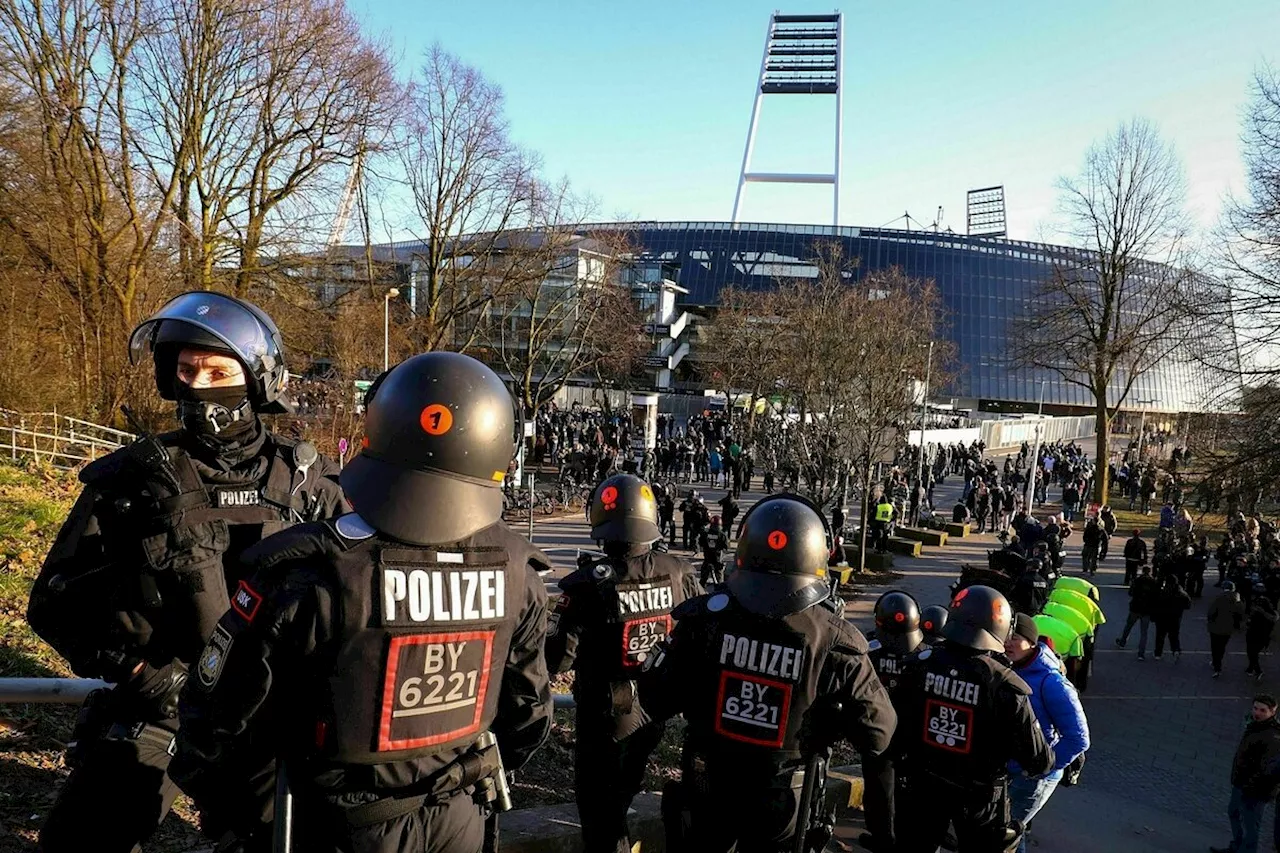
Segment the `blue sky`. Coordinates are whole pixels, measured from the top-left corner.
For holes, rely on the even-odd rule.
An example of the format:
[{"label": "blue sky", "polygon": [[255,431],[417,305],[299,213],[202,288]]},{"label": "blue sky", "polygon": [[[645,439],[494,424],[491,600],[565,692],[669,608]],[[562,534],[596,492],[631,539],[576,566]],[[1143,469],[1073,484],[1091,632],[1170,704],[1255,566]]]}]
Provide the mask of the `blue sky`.
[{"label": "blue sky", "polygon": [[[1183,159],[1190,188],[1189,208],[1203,226],[1213,223],[1227,189],[1240,186],[1239,123],[1252,73],[1263,63],[1280,64],[1280,4],[1274,1],[1076,0],[1069,2],[921,2],[845,4],[844,180],[841,225],[902,225],[903,211],[928,224],[942,205],[944,225],[963,232],[966,189],[1004,183],[1008,200],[1010,237],[1052,239],[1056,178],[1077,171],[1087,145],[1124,120],[1140,115],[1155,121]],[[406,71],[436,40],[503,87],[514,137],[543,156],[549,177],[565,176],[597,200],[600,218],[729,220],[768,19],[778,0],[651,0],[647,2],[518,0],[352,0],[352,7],[369,29],[388,38]],[[831,166],[834,99],[765,97],[753,170],[824,171]],[[751,185],[742,218],[770,222],[829,222],[830,188]],[[792,13],[831,11],[809,3],[782,7]]]}]

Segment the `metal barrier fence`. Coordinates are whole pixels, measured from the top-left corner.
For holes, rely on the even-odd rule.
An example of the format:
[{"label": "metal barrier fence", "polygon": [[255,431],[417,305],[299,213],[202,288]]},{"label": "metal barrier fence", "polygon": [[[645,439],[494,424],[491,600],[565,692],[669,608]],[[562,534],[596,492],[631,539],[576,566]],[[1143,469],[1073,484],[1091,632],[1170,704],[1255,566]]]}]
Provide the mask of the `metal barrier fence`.
[{"label": "metal barrier fence", "polygon": [[7,454],[12,461],[27,457],[63,468],[72,468],[105,455],[135,439],[130,433],[57,413],[22,413],[0,408],[0,454]]},{"label": "metal barrier fence", "polygon": [[1040,435],[1041,444],[1087,438],[1096,433],[1096,416],[1078,417],[1051,417],[984,421],[981,426],[981,437],[987,449],[1016,447],[1025,442],[1029,445],[1035,444],[1038,429],[1042,428]]},{"label": "metal barrier fence", "polygon": [[[92,690],[114,686],[106,682],[95,679],[67,678],[0,678],[0,705],[28,703],[37,704],[77,704],[83,701]],[[555,709],[571,709],[577,706],[571,694],[552,693]]]}]

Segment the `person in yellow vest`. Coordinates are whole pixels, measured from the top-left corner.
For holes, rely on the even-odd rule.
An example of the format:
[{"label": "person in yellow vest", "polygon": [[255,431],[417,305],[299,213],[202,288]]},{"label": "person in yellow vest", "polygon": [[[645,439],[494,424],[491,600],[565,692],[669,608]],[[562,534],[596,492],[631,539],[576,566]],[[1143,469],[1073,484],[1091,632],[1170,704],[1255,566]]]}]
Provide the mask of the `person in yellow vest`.
[{"label": "person in yellow vest", "polygon": [[882,552],[887,551],[891,525],[895,514],[894,506],[887,494],[882,493],[879,498],[874,508],[872,527],[876,551]]}]

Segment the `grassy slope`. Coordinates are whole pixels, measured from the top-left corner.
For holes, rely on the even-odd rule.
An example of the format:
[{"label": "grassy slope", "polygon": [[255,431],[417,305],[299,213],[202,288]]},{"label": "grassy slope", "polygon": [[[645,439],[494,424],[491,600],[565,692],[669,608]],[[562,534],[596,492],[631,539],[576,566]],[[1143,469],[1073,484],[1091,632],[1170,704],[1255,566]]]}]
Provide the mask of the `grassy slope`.
[{"label": "grassy slope", "polygon": [[[0,677],[72,676],[62,659],[31,631],[24,618],[29,591],[48,551],[80,488],[72,474],[42,467],[15,467],[0,462]],[[36,834],[66,773],[61,756],[75,719],[76,705],[0,705],[0,853],[35,850]],[[170,818],[146,849],[151,853],[175,853],[191,849],[198,840],[189,803],[180,800],[177,820]]]}]

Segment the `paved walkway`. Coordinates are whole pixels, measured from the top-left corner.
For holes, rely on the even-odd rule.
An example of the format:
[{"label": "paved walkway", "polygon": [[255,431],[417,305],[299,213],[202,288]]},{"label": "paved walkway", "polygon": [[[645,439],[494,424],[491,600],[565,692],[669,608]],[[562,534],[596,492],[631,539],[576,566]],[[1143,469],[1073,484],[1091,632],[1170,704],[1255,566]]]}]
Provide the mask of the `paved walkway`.
[{"label": "paved walkway", "polygon": [[[1125,651],[1113,647],[1127,612],[1127,591],[1122,584],[1121,540],[1102,564],[1097,578],[1108,623],[1101,630],[1094,674],[1083,699],[1094,742],[1079,787],[1058,790],[1035,822],[1032,849],[1045,853],[1203,853],[1212,844],[1225,844],[1230,836],[1226,817],[1230,764],[1253,693],[1261,690],[1280,691],[1280,662],[1273,663],[1260,683],[1244,676],[1243,638],[1233,639],[1223,677],[1212,680],[1204,622],[1208,603],[1218,591],[1210,586],[1183,619],[1184,654],[1176,664],[1168,653],[1156,662],[1149,648],[1146,662],[1136,661],[1137,629]],[[923,606],[949,601],[949,588],[963,563],[985,564],[987,550],[1000,547],[993,535],[954,541],[942,548],[927,548],[920,559],[896,557],[895,570],[903,576],[894,586],[911,592]],[[558,567],[548,579],[548,586],[572,568],[575,549],[593,547],[585,520],[581,516],[538,523],[534,542],[552,551]],[[865,630],[870,627],[873,602],[888,586],[869,587],[849,608],[850,620]],[[960,490],[960,478],[951,476],[935,493],[939,509],[953,506]],[[1067,571],[1078,573],[1080,537],[1077,532],[1068,543]],[[699,488],[713,510],[724,491]],[[743,510],[764,495],[745,492],[740,502]],[[1262,850],[1270,851],[1271,819],[1268,813]],[[856,837],[856,827],[846,827],[840,833],[845,839]],[[836,841],[842,850],[862,849],[848,841]]]}]

